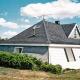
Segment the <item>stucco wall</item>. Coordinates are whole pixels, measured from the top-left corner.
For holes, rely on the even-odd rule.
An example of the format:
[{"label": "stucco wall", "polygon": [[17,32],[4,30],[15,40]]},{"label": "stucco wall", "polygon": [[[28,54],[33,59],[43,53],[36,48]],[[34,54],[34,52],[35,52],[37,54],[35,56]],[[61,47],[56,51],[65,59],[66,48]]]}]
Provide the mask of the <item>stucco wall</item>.
[{"label": "stucco wall", "polygon": [[80,61],[80,48],[73,48],[74,56],[75,54],[76,61]]},{"label": "stucco wall", "polygon": [[72,59],[68,59],[70,60],[68,63],[65,53],[64,48],[61,48],[57,47],[59,48],[55,47],[57,48],[53,47],[49,47],[49,63],[54,64],[58,64],[62,65],[63,68],[68,68],[79,69],[80,67],[80,48],[72,48],[76,61],[72,60],[73,55],[72,57],[70,54],[72,53],[68,53],[69,58],[70,58]]},{"label": "stucco wall", "polygon": [[11,45],[0,45],[0,51],[3,51],[14,52],[14,48],[17,47],[23,47],[23,52],[22,53],[26,54],[31,55],[38,58],[43,60],[44,61],[48,61],[48,47],[42,46],[23,46],[13,45],[15,46]]},{"label": "stucco wall", "polygon": [[61,64],[67,62],[67,61],[64,50],[63,48],[56,48],[50,47],[49,50],[49,63],[56,64]]}]

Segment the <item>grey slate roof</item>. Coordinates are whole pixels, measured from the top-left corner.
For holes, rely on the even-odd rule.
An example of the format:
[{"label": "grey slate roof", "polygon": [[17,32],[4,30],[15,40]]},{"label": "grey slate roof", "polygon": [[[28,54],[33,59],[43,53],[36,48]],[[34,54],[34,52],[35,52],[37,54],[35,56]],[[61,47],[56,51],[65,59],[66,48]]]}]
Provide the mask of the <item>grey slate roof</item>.
[{"label": "grey slate roof", "polygon": [[[45,44],[53,43],[60,44],[80,44],[80,39],[77,40],[73,39],[68,39],[68,37],[67,37],[73,28],[75,24],[64,25],[60,25],[50,22],[48,22],[43,20],[38,23],[27,29],[15,36],[6,41],[2,42],[4,43],[19,44],[30,44],[28,43],[32,44],[30,43],[38,44],[36,43]],[[34,27],[35,29],[35,36],[34,33]]]},{"label": "grey slate roof", "polygon": [[[6,42],[10,43],[48,43],[48,41],[46,35],[44,26],[42,21],[40,21],[40,22],[25,30],[17,35],[13,37]],[[35,29],[35,36],[34,33],[33,28],[36,27],[34,26],[39,27]]]},{"label": "grey slate roof", "polygon": [[76,23],[71,23],[73,24],[65,24],[61,25],[67,37],[68,37],[70,33],[74,27]]}]

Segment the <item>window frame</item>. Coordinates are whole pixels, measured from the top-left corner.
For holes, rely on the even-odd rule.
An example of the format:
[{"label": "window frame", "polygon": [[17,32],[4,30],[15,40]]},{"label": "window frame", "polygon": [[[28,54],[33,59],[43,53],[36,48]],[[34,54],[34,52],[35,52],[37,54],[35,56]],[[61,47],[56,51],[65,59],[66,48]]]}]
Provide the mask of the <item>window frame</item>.
[{"label": "window frame", "polygon": [[23,47],[16,47],[14,49],[14,53],[20,53],[16,51],[18,50],[15,49],[20,49],[21,48],[21,50],[22,48],[21,53],[23,52]]}]

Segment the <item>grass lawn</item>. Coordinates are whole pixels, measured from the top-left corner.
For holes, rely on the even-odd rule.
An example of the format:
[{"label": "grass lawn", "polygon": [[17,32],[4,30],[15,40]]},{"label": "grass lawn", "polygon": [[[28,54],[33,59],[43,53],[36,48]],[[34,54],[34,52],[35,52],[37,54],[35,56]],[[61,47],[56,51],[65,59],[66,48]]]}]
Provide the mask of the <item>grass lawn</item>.
[{"label": "grass lawn", "polygon": [[14,69],[10,68],[0,67],[0,80],[80,80],[80,70],[75,70],[67,71],[60,75],[48,73],[46,72],[41,72],[37,71],[25,70]]}]

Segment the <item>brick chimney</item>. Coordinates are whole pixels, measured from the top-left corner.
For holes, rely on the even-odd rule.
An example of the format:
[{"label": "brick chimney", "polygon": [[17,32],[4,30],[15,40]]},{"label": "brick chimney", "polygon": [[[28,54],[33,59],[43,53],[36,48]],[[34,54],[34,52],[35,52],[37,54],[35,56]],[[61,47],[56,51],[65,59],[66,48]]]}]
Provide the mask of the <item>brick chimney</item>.
[{"label": "brick chimney", "polygon": [[55,21],[55,25],[56,24],[60,25],[60,21]]}]

